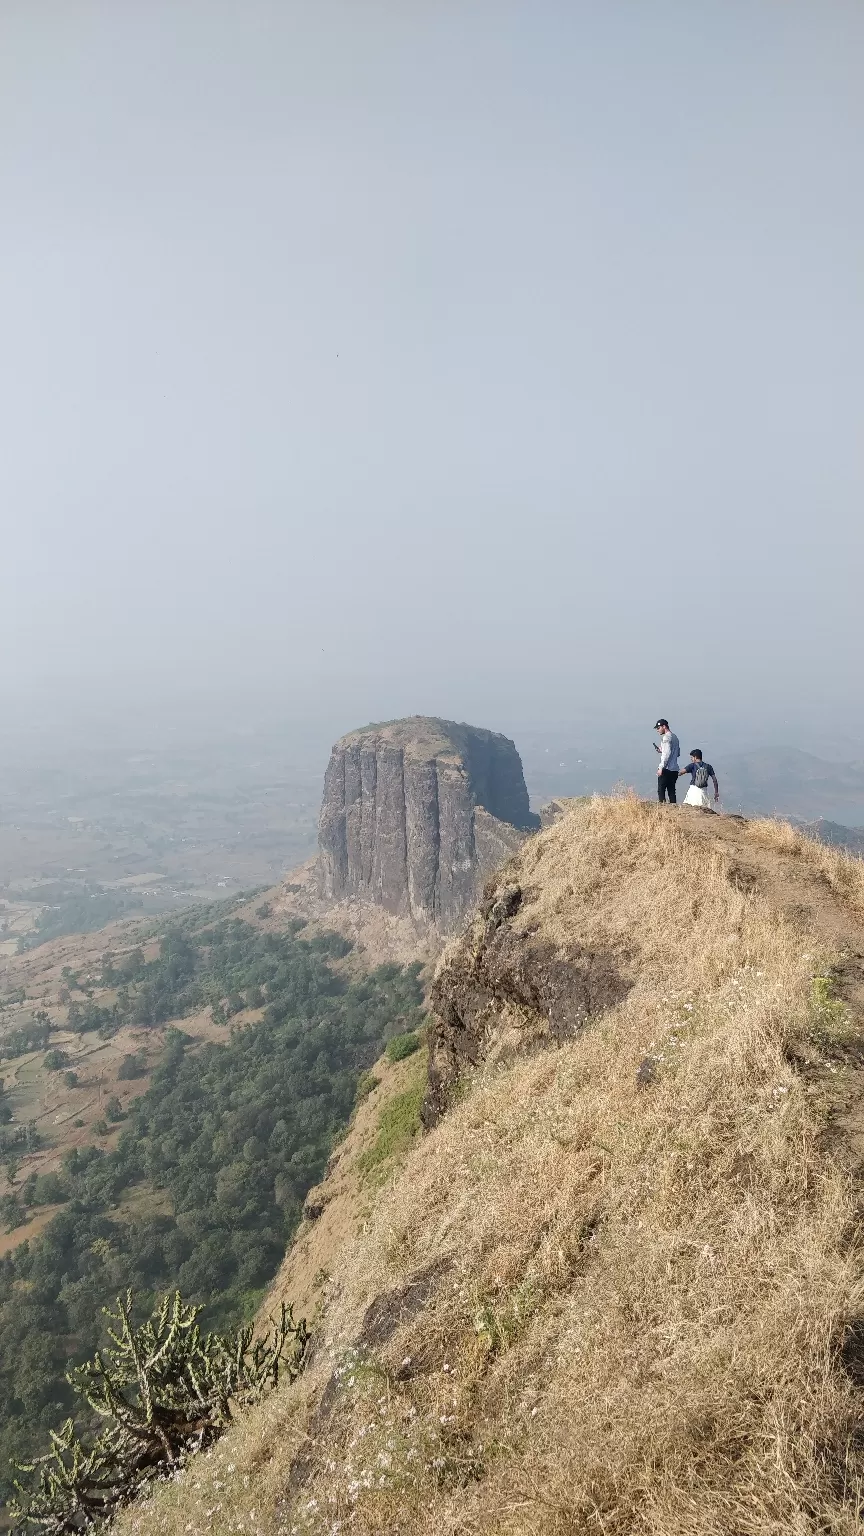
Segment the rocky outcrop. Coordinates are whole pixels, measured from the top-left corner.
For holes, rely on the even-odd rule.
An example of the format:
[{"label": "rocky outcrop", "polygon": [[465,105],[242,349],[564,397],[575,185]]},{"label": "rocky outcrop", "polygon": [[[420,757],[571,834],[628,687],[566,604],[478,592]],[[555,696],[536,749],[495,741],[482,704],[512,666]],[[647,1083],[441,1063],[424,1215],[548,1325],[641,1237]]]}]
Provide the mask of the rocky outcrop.
[{"label": "rocky outcrop", "polygon": [[621,966],[621,956],[602,944],[560,946],[543,935],[543,925],[530,916],[531,901],[519,880],[518,860],[488,880],[483,899],[464,934],[448,949],[440,963],[431,989],[432,1017],[429,1036],[429,1079],[422,1120],[428,1129],[437,1121],[462,1070],[484,1060],[560,1043],[578,1034],[588,1020],[626,998],[633,982]]},{"label": "rocky outcrop", "polygon": [[322,895],[331,900],[354,899],[371,903],[446,933],[456,928],[476,900],[485,878],[519,847],[526,833],[540,824],[531,812],[519,755],[510,739],[487,730],[428,717],[413,717],[352,732],[334,745],[326,775],[319,829],[319,879]]}]

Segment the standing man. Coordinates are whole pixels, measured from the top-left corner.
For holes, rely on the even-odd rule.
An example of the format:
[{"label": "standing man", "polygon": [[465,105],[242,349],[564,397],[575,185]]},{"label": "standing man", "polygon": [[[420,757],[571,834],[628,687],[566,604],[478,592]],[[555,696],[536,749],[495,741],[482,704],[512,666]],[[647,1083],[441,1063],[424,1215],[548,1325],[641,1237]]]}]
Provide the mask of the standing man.
[{"label": "standing man", "polygon": [[661,717],[655,724],[655,730],[660,734],[661,742],[659,746],[655,743],[655,749],[660,755],[660,763],[657,770],[658,780],[658,801],[663,804],[668,795],[669,803],[676,804],[676,788],[678,775],[680,746],[678,738],[670,729],[668,721]]}]

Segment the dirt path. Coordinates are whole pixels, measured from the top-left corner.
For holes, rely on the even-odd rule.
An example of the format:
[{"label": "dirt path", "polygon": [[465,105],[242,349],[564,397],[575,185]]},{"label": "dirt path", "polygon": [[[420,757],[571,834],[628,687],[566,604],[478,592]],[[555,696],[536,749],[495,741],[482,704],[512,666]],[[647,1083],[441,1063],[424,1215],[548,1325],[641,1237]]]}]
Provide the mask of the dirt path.
[{"label": "dirt path", "polygon": [[811,1075],[828,1097],[833,1144],[859,1175],[864,1175],[864,922],[836,896],[822,871],[801,858],[773,847],[760,847],[748,833],[748,822],[738,818],[716,816],[682,807],[679,813],[682,831],[725,854],[743,887],[763,895],[777,912],[840,955],[834,971],[838,995],[847,1006],[857,1035],[828,1066]]}]

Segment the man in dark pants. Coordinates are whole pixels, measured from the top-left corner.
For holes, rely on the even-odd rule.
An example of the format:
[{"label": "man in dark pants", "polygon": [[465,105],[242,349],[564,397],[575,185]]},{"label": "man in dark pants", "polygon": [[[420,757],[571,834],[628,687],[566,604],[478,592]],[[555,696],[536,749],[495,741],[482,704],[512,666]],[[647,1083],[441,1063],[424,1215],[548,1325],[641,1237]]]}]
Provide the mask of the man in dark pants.
[{"label": "man in dark pants", "polygon": [[668,794],[669,803],[676,804],[676,790],[679,766],[680,743],[677,736],[671,731],[667,719],[659,718],[654,729],[660,733],[662,743],[658,746],[655,742],[655,749],[660,755],[660,763],[658,767],[658,801],[663,804]]}]

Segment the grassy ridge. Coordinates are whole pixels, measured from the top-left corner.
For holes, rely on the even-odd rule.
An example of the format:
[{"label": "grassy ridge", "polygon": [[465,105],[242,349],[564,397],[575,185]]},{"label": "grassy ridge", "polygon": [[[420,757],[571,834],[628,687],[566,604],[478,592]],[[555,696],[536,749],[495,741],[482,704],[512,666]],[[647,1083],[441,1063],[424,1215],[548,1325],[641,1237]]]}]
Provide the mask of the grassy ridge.
[{"label": "grassy ridge", "polygon": [[[864,1080],[856,1053],[864,1036],[864,995],[855,961],[864,949],[862,865],[779,829],[726,822],[624,800],[590,801],[529,842],[505,874],[523,902],[494,932],[482,915],[442,963],[464,962],[462,1090],[435,1129],[412,1145],[329,1266],[320,1341],[302,1388],[279,1393],[226,1437],[212,1459],[120,1521],[122,1536],[236,1532],[422,1536],[471,1531],[494,1536],[772,1536],[858,1536],[864,1502],[860,1345],[863,1304],[859,1137],[864,1133]],[[536,1048],[547,1014],[531,1017],[529,984],[598,976],[626,982],[568,1035]],[[522,987],[478,990],[475,965],[484,943],[508,960]],[[399,1136],[407,1108],[395,1101],[383,1134]]]}]

